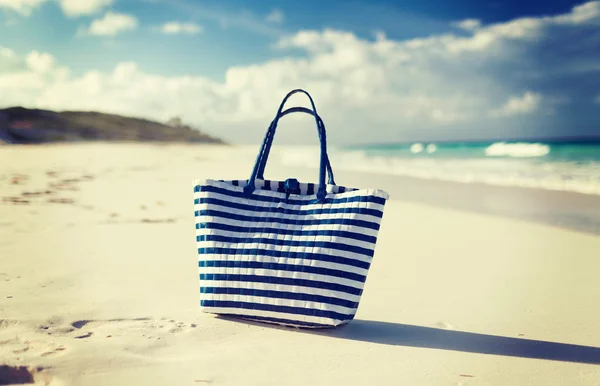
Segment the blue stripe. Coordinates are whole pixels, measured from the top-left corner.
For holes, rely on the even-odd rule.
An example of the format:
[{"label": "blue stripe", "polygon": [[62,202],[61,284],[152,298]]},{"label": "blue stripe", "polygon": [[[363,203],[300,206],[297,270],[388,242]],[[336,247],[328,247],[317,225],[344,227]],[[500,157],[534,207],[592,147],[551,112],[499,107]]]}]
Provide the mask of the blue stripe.
[{"label": "blue stripe", "polygon": [[295,286],[301,286],[315,288],[326,289],[334,291],[342,292],[360,296],[363,290],[359,288],[333,283],[311,280],[286,278],[269,276],[247,275],[219,274],[200,274],[200,280],[207,280],[226,281],[255,282],[273,284],[279,284]]},{"label": "blue stripe", "polygon": [[283,299],[288,299],[322,303],[330,304],[354,309],[358,307],[358,302],[354,302],[333,297],[301,293],[278,291],[239,288],[221,287],[201,287],[200,292],[207,294],[216,294],[239,295],[256,296]]},{"label": "blue stripe", "polygon": [[326,268],[302,265],[273,263],[269,262],[248,261],[218,260],[199,260],[198,267],[234,268],[239,268],[262,269],[278,271],[297,272],[309,273],[336,277],[351,280],[363,283],[366,281],[366,276],[358,274],[335,269]]},{"label": "blue stripe", "polygon": [[302,236],[332,236],[343,237],[351,239],[358,240],[375,244],[376,242],[376,237],[353,232],[336,230],[298,230],[278,228],[259,228],[243,227],[211,222],[207,222],[198,225],[197,229],[215,229],[232,232],[245,233],[272,234]]},{"label": "blue stripe", "polygon": [[[238,221],[255,223],[259,222],[263,222],[298,225],[301,226],[326,224],[337,225],[344,225],[360,227],[379,230],[380,224],[375,222],[353,219],[343,219],[339,218],[315,220],[313,219],[299,220],[274,217],[249,216],[214,210],[201,210],[194,212],[195,216],[208,216],[225,218]],[[196,224],[196,228],[199,229],[199,224]]]},{"label": "blue stripe", "polygon": [[265,237],[255,238],[251,237],[247,238],[222,236],[216,235],[202,235],[196,237],[197,242],[207,241],[231,243],[232,244],[246,244],[259,243],[273,245],[292,247],[309,247],[326,248],[356,253],[371,257],[374,257],[374,249],[369,249],[356,246],[333,242],[321,241],[305,241],[283,240],[270,239]]},{"label": "blue stripe", "polygon": [[206,307],[233,308],[250,309],[283,313],[321,317],[339,320],[348,320],[353,315],[339,313],[332,311],[327,311],[316,309],[283,306],[279,306],[267,304],[244,302],[225,301],[205,300],[201,300],[201,306]]},{"label": "blue stripe", "polygon": [[[220,314],[220,316],[236,318],[247,319],[252,319],[258,321],[274,323],[286,324],[294,326],[302,327],[309,328],[307,327],[318,328],[331,328],[334,326],[324,324],[314,323],[302,321],[298,321],[287,319],[277,318],[258,316],[245,315],[233,314]],[[350,319],[354,318],[352,316]]]},{"label": "blue stripe", "polygon": [[238,249],[234,248],[212,248],[199,248],[197,252],[201,255],[206,254],[229,255],[256,255],[282,258],[315,260],[352,266],[365,269],[369,269],[371,263],[346,257],[342,257],[326,254],[322,254],[303,252],[279,251],[263,249],[252,249],[242,248]]},{"label": "blue stripe", "polygon": [[[370,202],[384,205],[386,201],[384,198],[373,196],[353,196],[355,197],[339,198],[328,198],[320,203],[331,204],[338,204],[354,202]],[[254,195],[250,197],[252,200],[276,203],[285,203],[297,205],[306,205],[319,203],[317,199],[309,200],[302,200],[286,199],[277,197]],[[208,192],[224,194],[225,195],[242,199],[248,199],[249,197],[242,192],[235,191],[213,186],[200,186],[199,192]]]},{"label": "blue stripe", "polygon": [[202,204],[209,204],[225,206],[226,207],[249,211],[275,213],[280,213],[286,215],[302,215],[323,214],[356,213],[356,214],[371,215],[380,218],[383,216],[383,212],[378,210],[365,208],[353,208],[355,207],[337,208],[315,209],[309,210],[296,210],[279,207],[263,207],[251,205],[247,205],[213,198],[194,199],[195,205]]}]

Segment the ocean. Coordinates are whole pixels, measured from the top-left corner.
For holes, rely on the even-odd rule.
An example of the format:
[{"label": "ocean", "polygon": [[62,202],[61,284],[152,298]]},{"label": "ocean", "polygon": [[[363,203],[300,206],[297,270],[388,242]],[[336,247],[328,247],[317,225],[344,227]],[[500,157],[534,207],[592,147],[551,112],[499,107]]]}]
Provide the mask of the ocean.
[{"label": "ocean", "polygon": [[[600,195],[600,141],[587,143],[559,142],[548,143],[537,141],[535,142],[514,142],[438,143],[432,142],[334,147],[329,149],[333,170],[345,170],[406,176],[432,180],[532,188],[548,190],[573,192],[591,195]],[[292,166],[300,166],[314,163],[318,158],[318,150],[314,148],[300,148],[284,155],[283,163]]]}]

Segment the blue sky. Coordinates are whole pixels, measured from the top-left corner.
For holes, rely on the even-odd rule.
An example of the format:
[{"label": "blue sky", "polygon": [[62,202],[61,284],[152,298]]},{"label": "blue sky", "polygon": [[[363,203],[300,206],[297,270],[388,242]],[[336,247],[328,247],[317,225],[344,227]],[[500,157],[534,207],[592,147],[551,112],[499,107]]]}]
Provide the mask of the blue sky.
[{"label": "blue sky", "polygon": [[[306,88],[314,97],[334,143],[518,137],[547,137],[600,134],[600,2],[553,1],[549,2],[497,1],[352,1],[252,2],[238,1],[216,2],[183,0],[0,0],[0,106],[20,105],[61,110],[97,110],[164,120],[176,115],[206,131],[235,142],[259,142],[285,91],[298,87]],[[301,143],[314,132],[305,128],[311,121],[302,117],[289,119],[288,129],[281,130],[281,143]],[[299,97],[295,103],[306,105]]]}]

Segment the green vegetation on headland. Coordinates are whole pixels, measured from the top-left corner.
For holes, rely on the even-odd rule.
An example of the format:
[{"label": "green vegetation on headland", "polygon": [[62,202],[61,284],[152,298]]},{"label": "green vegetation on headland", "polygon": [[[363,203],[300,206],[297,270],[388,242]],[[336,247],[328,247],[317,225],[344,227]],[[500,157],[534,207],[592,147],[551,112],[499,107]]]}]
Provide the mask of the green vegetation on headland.
[{"label": "green vegetation on headland", "polygon": [[181,122],[180,118],[174,118],[165,124],[144,119],[94,112],[78,112],[72,111],[58,112],[18,107],[5,108],[0,110],[0,143],[38,143],[61,142],[100,141],[136,142],[158,142],[201,143],[224,144],[223,140],[212,137]]}]

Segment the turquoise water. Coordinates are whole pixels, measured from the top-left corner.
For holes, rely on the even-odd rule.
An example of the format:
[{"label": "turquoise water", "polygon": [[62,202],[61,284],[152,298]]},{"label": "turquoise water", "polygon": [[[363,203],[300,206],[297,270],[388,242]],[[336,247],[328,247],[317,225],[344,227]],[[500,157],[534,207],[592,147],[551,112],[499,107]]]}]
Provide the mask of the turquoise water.
[{"label": "turquoise water", "polygon": [[[540,142],[491,142],[469,143],[438,143],[432,142],[355,146],[330,148],[333,170],[339,169],[371,172],[464,183],[481,183],[493,185],[512,186],[576,192],[587,194],[600,195],[600,142],[589,143],[547,143]],[[288,163],[301,165],[319,158],[314,149],[308,150],[304,149],[288,157]]]},{"label": "turquoise water", "polygon": [[353,146],[345,149],[349,151],[360,150],[369,156],[404,157],[412,159],[421,157],[430,158],[466,159],[481,158],[486,159],[490,157],[503,158],[524,158],[533,159],[537,162],[556,162],[591,163],[600,162],[600,143],[554,143],[532,142],[492,142],[470,143],[426,143],[396,144]]}]

